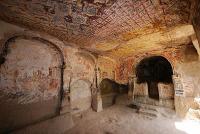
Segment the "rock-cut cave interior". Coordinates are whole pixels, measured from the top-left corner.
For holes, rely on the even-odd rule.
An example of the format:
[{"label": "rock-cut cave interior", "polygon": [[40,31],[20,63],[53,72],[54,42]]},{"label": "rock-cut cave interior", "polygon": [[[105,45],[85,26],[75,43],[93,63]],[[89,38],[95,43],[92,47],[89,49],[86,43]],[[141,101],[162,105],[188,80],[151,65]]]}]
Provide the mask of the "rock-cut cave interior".
[{"label": "rock-cut cave interior", "polygon": [[200,0],[0,0],[0,134],[123,134],[200,134]]}]

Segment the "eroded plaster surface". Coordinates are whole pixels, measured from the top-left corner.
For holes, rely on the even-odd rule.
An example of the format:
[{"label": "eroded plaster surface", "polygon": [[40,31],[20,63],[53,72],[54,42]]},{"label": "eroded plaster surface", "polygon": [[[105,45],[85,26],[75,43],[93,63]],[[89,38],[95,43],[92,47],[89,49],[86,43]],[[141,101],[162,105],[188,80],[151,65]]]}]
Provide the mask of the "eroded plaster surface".
[{"label": "eroded plaster surface", "polygon": [[[86,110],[91,108],[91,86],[94,82],[94,77],[95,57],[86,51],[71,47],[70,45],[64,43],[53,37],[40,33],[27,30],[1,21],[2,26],[7,27],[2,31],[0,31],[1,53],[1,57],[5,58],[5,61],[1,63],[0,68],[0,113],[2,113],[0,128],[1,132],[5,132],[39,121],[52,117],[58,114],[60,110],[65,112],[71,110],[71,107],[76,107],[78,103],[74,103],[69,99],[76,100],[75,98],[79,97],[79,93],[86,91],[84,95],[88,101],[84,101],[85,98],[79,100],[83,106],[79,110]],[[78,82],[78,80],[87,81],[86,89],[80,88],[86,84]],[[73,89],[71,96],[68,94]]]},{"label": "eroded plaster surface", "polygon": [[6,55],[5,59],[5,63],[1,65],[0,74],[1,72],[0,87],[0,91],[4,93],[1,94],[2,98],[5,95],[10,97],[6,101],[12,100],[16,99],[17,103],[24,104],[36,102],[40,100],[47,100],[50,98],[58,96],[60,88],[61,76],[61,69],[59,68],[61,61],[59,58],[59,54],[54,50],[53,50],[48,46],[37,41],[32,41],[23,39],[19,39],[9,44],[7,57]]}]

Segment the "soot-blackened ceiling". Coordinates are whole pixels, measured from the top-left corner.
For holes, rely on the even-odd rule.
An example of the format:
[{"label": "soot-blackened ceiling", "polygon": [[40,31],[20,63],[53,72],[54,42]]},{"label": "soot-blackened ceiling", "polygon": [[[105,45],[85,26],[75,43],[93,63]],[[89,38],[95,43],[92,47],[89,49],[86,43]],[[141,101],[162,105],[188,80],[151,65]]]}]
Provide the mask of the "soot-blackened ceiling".
[{"label": "soot-blackened ceiling", "polygon": [[0,0],[0,18],[6,21],[23,25],[35,30],[44,31],[59,38],[61,40],[76,44],[78,46],[99,52],[111,50],[122,44],[126,41],[139,35],[146,34],[146,32],[155,32],[155,29],[165,28],[182,24],[186,24],[189,22],[190,10],[191,5],[190,0]]}]

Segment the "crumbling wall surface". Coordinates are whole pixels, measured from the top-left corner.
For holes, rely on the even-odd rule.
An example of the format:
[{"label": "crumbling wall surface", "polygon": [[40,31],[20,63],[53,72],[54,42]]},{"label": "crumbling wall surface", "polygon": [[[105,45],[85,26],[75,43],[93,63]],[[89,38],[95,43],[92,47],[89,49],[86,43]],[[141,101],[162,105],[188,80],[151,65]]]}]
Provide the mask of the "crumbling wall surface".
[{"label": "crumbling wall surface", "polygon": [[109,58],[105,57],[103,57],[99,56],[97,62],[97,71],[98,79],[97,77],[98,85],[101,85],[99,84],[103,81],[102,80],[107,78],[108,79],[115,80],[115,74],[116,66],[116,62],[113,60]]},{"label": "crumbling wall surface", "polygon": [[[5,62],[1,63],[0,70],[0,133],[5,132],[26,126],[27,125],[44,120],[57,115],[59,111],[61,104],[60,100],[61,96],[60,92],[63,86],[64,93],[62,98],[67,101],[69,100],[65,93],[70,93],[70,89],[78,92],[74,93],[73,91],[70,97],[74,98],[78,98],[81,93],[88,97],[89,102],[91,103],[91,92],[89,91],[94,80],[94,69],[95,65],[94,60],[90,53],[85,51],[74,48],[62,42],[51,36],[36,32],[31,31],[0,21],[2,29],[0,32],[0,55],[5,47],[5,42],[12,37],[16,37],[17,38],[8,43],[8,50],[5,57]],[[82,109],[87,109],[90,107],[87,100],[85,101]],[[40,38],[46,40],[56,47],[53,47],[38,39]],[[30,36],[35,38],[24,38],[20,35]],[[86,84],[81,82],[81,80],[88,82]],[[79,88],[83,86],[87,87],[87,92],[85,88]],[[63,84],[62,86],[62,76],[63,74]],[[61,72],[62,68],[62,66],[65,69]],[[65,64],[62,63],[62,57]],[[70,112],[70,107],[66,107],[69,109]]]},{"label": "crumbling wall surface", "polygon": [[162,56],[166,58],[171,64],[173,69],[177,68],[176,67],[176,63],[179,62],[183,61],[182,60],[183,55],[182,50],[183,48],[184,50],[185,46],[179,46],[175,47],[168,48],[161,50],[155,49],[155,50],[143,53],[140,53],[136,55],[133,54],[131,57],[128,57],[124,59],[120,59],[117,65],[116,66],[116,81],[120,83],[128,83],[128,80],[130,76],[135,75],[135,69],[137,65],[142,59],[153,56]]},{"label": "crumbling wall surface", "polygon": [[148,86],[146,82],[144,83],[139,83],[141,84],[135,83],[134,82],[135,86],[134,84],[135,88],[134,95],[137,96],[146,96],[144,97],[148,96]]},{"label": "crumbling wall surface", "polygon": [[91,83],[89,81],[81,80],[82,79],[78,80],[71,85],[71,93],[70,91],[71,99],[71,105],[73,115],[74,113],[78,113],[88,109],[91,107],[91,100],[92,102],[91,93]]},{"label": "crumbling wall surface", "polygon": [[183,91],[183,94],[180,95],[175,92],[175,105],[177,114],[182,117],[185,117],[190,108],[195,108],[196,106],[195,101],[194,103],[194,98],[199,96],[200,94],[200,88],[199,84],[200,80],[200,73],[199,66],[200,68],[200,63],[198,59],[198,54],[194,47],[195,46],[189,45],[182,51],[183,53],[183,58],[182,62],[177,63],[176,68],[176,72],[180,75],[181,87]]},{"label": "crumbling wall surface", "polygon": [[[59,54],[48,46],[42,43],[35,41],[27,40],[23,39],[19,39],[9,44],[8,49],[8,53],[5,59],[5,63],[1,65],[1,70],[0,68],[1,75],[0,88],[3,95],[9,96],[13,96],[13,100],[18,102],[20,104],[26,104],[39,101],[41,99],[47,100],[52,97],[57,96],[60,88],[60,67],[61,61],[59,58]],[[9,101],[8,99],[5,101]]]},{"label": "crumbling wall surface", "polygon": [[71,84],[75,82],[80,79],[88,81],[92,84],[94,81],[94,80],[95,72],[94,74],[95,63],[94,59],[89,54],[85,53],[84,55],[88,54],[88,57],[84,56],[83,56],[82,52],[79,52],[79,50],[73,48],[68,46],[62,47],[64,55],[65,59],[64,80],[64,90],[70,90],[70,88]]},{"label": "crumbling wall surface", "polygon": [[174,98],[174,87],[172,83],[166,84],[168,83],[158,83],[159,97],[159,98],[164,99],[170,99]]},{"label": "crumbling wall surface", "polygon": [[5,58],[5,63],[1,64],[0,71],[0,96],[1,104],[0,102],[1,124],[1,130],[5,129],[10,129],[34,122],[47,117],[55,116],[57,112],[58,108],[58,95],[60,90],[61,76],[61,70],[59,67],[61,63],[59,57],[58,53],[45,44],[41,43],[41,42],[22,39],[16,39],[15,41],[8,44],[8,52]]},{"label": "crumbling wall surface", "polygon": [[199,61],[194,61],[187,63],[183,63],[179,65],[178,72],[180,72],[181,76],[182,87],[184,92],[182,96],[177,96],[175,99],[177,112],[181,117],[185,117],[187,113],[188,113],[190,108],[196,108],[196,106],[194,98],[200,96],[200,88],[199,84],[200,80],[200,72],[199,67],[200,69],[200,65]]},{"label": "crumbling wall surface", "polygon": [[94,72],[95,66],[95,62],[96,62],[93,56],[86,52],[81,52],[76,49],[74,49],[71,47],[64,47],[63,49],[65,58],[66,58],[65,62],[64,77],[64,91],[69,92],[70,92],[70,101],[72,112],[73,113],[78,113],[86,110],[90,108],[91,106],[91,95],[92,97],[91,89],[94,85],[95,77],[95,70]]}]

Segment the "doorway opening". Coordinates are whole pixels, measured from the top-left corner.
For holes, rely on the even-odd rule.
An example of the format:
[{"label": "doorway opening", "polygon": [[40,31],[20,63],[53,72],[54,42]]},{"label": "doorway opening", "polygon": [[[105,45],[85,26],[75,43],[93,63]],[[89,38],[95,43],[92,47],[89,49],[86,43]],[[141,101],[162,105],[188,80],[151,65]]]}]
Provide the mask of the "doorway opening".
[{"label": "doorway opening", "polygon": [[146,58],[140,61],[141,62],[137,65],[136,69],[137,83],[147,83],[148,87],[148,94],[149,98],[156,99],[154,100],[159,100],[159,94],[158,83],[164,83],[168,84],[172,83],[172,79],[173,71],[172,67],[169,61],[165,58],[161,56],[151,56],[153,57]]}]

